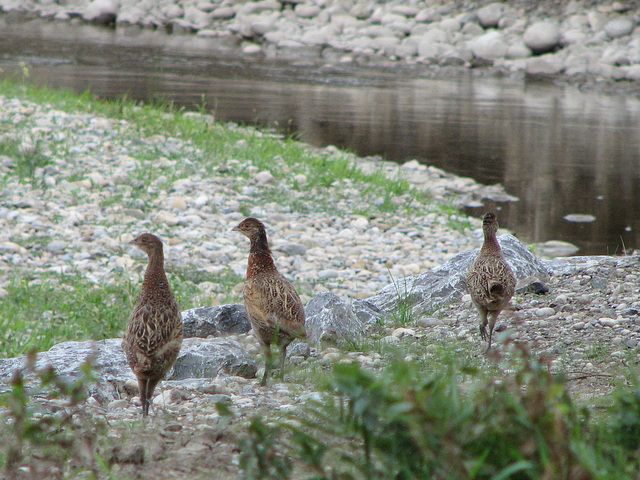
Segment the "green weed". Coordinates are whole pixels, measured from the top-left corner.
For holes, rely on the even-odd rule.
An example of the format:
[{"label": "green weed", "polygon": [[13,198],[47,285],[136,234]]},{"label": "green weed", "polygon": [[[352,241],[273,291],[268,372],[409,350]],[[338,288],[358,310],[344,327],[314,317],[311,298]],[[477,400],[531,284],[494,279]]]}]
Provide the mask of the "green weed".
[{"label": "green weed", "polygon": [[[9,478],[25,478],[19,474],[19,470],[28,469],[32,475],[57,476],[68,461],[86,451],[91,451],[100,434],[104,434],[106,425],[102,422],[84,415],[81,403],[86,399],[88,388],[95,382],[90,361],[82,366],[79,379],[70,383],[58,375],[52,367],[37,370],[35,366],[36,356],[34,351],[27,356],[27,363],[24,369],[15,371],[10,383],[11,391],[0,396],[0,404],[6,409],[1,420],[7,428],[3,428],[0,437],[0,465]],[[61,408],[52,411],[35,400],[35,394],[44,392],[51,398],[59,399]],[[35,376],[36,387],[28,387],[27,376]]]},{"label": "green weed", "polygon": [[35,173],[37,169],[47,165],[52,162],[49,157],[43,153],[41,144],[37,139],[24,143],[20,140],[15,138],[9,138],[0,135],[0,155],[9,156],[14,162],[15,167],[14,170],[16,175],[21,179],[33,182],[35,179]]},{"label": "green weed", "polygon": [[[8,294],[0,305],[0,330],[5,338],[12,338],[11,342],[0,343],[0,357],[10,357],[20,355],[32,350],[43,351],[62,341],[112,338],[121,335],[139,291],[141,282],[132,282],[124,275],[118,276],[111,281],[98,285],[79,275],[64,275],[51,273],[35,278],[16,276],[11,279],[7,288]],[[193,308],[193,299],[200,291],[196,283],[186,280],[186,273],[181,275],[169,275],[173,290],[182,309]],[[231,274],[224,274],[221,278],[232,278]]]},{"label": "green weed", "polygon": [[[585,410],[573,403],[564,385],[522,347],[518,347],[520,366],[514,374],[496,376],[473,369],[459,367],[455,362],[444,364],[437,371],[427,374],[415,363],[398,359],[391,362],[379,375],[353,364],[336,364],[324,402],[310,402],[293,418],[267,424],[256,418],[247,434],[251,440],[252,449],[244,452],[246,464],[261,465],[258,459],[248,460],[258,452],[271,451],[285,464],[294,466],[290,471],[280,471],[281,478],[312,479],[451,479],[455,478],[482,479],[634,479],[640,472],[640,466],[634,459],[638,452],[638,391],[620,398],[613,424],[615,435],[607,434],[608,427],[593,421]],[[263,450],[258,447],[266,434],[270,440]]]}]

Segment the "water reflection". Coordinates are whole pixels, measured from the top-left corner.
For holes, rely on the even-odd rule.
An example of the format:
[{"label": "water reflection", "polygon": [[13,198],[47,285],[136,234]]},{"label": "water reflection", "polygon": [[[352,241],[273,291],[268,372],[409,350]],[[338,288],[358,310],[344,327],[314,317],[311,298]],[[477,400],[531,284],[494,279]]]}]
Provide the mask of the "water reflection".
[{"label": "water reflection", "polygon": [[[379,155],[398,162],[416,158],[462,176],[470,176],[485,184],[503,183],[508,192],[519,197],[521,201],[469,211],[480,216],[485,208],[501,207],[500,222],[530,243],[556,239],[579,244],[582,254],[619,254],[640,247],[640,196],[636,195],[640,182],[640,102],[634,98],[582,93],[576,90],[466,77],[443,80],[404,78],[398,75],[350,77],[316,69],[277,68],[272,64],[245,63],[227,52],[214,61],[193,48],[193,40],[186,36],[191,57],[185,54],[185,46],[170,48],[155,39],[157,34],[144,33],[144,48],[134,34],[121,39],[113,32],[100,31],[97,41],[80,47],[76,38],[58,34],[50,25],[46,32],[26,38],[13,30],[4,33],[5,46],[13,38],[13,46],[2,52],[1,67],[8,71],[21,58],[30,62],[32,79],[42,84],[71,87],[79,91],[89,88],[103,98],[126,94],[141,101],[160,96],[190,107],[206,102],[220,120],[273,125],[298,134],[302,140],[317,146],[332,144],[365,155]],[[590,213],[598,219],[591,224],[574,224],[562,219],[569,213]],[[308,80],[331,79],[330,84]]]}]

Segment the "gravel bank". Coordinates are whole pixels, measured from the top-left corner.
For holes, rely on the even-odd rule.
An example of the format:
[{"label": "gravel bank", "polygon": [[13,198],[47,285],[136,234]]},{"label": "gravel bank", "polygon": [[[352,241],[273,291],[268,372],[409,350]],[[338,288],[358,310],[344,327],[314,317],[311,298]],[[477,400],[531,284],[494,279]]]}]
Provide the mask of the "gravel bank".
[{"label": "gravel bank", "polygon": [[[384,197],[370,198],[361,185],[336,178],[330,186],[307,193],[302,187],[308,179],[300,173],[277,181],[271,171],[258,169],[250,160],[239,158],[219,166],[219,175],[203,173],[197,166],[182,177],[174,175],[180,166],[194,164],[201,152],[188,141],[162,135],[144,136],[129,122],[88,114],[68,114],[45,105],[0,96],[0,134],[3,142],[15,142],[20,155],[0,155],[0,298],[13,275],[28,274],[32,280],[50,271],[81,275],[99,284],[111,282],[125,272],[135,282],[140,281],[136,270],[147,262],[126,243],[141,231],[155,231],[165,240],[167,263],[199,271],[218,272],[226,268],[243,276],[247,257],[247,241],[229,230],[248,212],[266,221],[279,269],[302,289],[305,303],[317,292],[330,290],[349,302],[375,293],[392,281],[436,267],[458,253],[481,245],[481,220],[461,217],[440,206],[506,193],[412,162],[400,167],[373,159],[357,160],[362,169],[409,177],[416,188],[429,192],[436,202],[427,204],[403,196],[393,200],[411,206],[411,214],[383,212]],[[571,392],[588,405],[637,374],[640,339],[640,256],[624,257],[580,257],[549,260],[548,294],[540,296],[523,290],[513,298],[513,311],[502,315],[497,327],[497,345],[508,338],[529,344],[534,354],[546,357],[553,372],[565,373]],[[222,375],[216,378],[164,381],[154,399],[153,423],[131,436],[126,426],[140,417],[134,393],[104,404],[91,396],[77,416],[108,423],[108,439],[117,446],[109,454],[114,472],[163,478],[190,473],[224,472],[225,478],[240,478],[235,432],[217,412],[216,401],[228,404],[241,425],[259,411],[278,417],[295,411],[307,402],[323,398],[320,393],[288,376],[264,388],[254,379]],[[488,364],[477,330],[477,315],[467,295],[463,300],[404,325],[390,318],[376,335],[382,344],[396,345],[421,356],[436,356],[443,344],[453,345],[457,354]],[[337,361],[352,360],[374,370],[383,367],[386,358],[376,351],[348,351],[330,348],[312,348],[308,357],[296,356],[289,361],[301,369],[329,370]],[[45,156],[51,164],[34,170],[32,181],[18,179],[19,157],[36,154]],[[230,297],[217,286],[204,281],[198,301],[204,305],[221,303]],[[230,336],[255,357],[259,353],[257,342],[250,333]],[[52,473],[57,467],[44,463],[23,468],[33,479],[38,467]],[[59,400],[42,399],[46,411],[60,409]],[[512,373],[508,361],[501,365],[505,375]],[[331,147],[320,153],[329,157],[337,153]],[[230,293],[239,299],[240,284]],[[130,440],[121,445],[122,434]]]},{"label": "gravel bank", "polygon": [[0,9],[8,13],[24,13],[66,22],[90,22],[123,28],[161,29],[176,35],[189,34],[201,40],[201,48],[233,50],[246,57],[278,59],[295,62],[317,62],[336,67],[354,65],[365,67],[397,69],[402,67],[417,68],[419,72],[444,73],[467,68],[516,76],[544,77],[585,86],[637,92],[640,79],[640,33],[637,1],[607,2],[582,1],[504,2],[415,1],[314,1],[267,0],[238,2],[223,0],[190,0],[150,2],[146,0],[71,0],[63,3],[46,0],[0,0]]},{"label": "gravel bank", "polygon": [[[360,162],[363,170],[387,169],[390,176],[407,175],[417,187],[427,190],[439,203],[431,205],[416,205],[415,217],[378,212],[371,218],[353,212],[365,212],[384,204],[384,198],[370,198],[349,182],[336,179],[335,183],[310,195],[304,191],[305,175],[276,181],[271,171],[261,171],[249,161],[235,160],[219,167],[220,176],[199,173],[175,179],[176,155],[183,166],[202,154],[188,142],[159,135],[137,139],[135,126],[120,121],[83,114],[72,115],[28,102],[0,97],[0,122],[12,127],[2,135],[5,141],[17,142],[20,152],[38,152],[52,160],[50,165],[35,170],[33,183],[16,176],[17,160],[9,156],[1,157],[0,167],[6,177],[0,196],[0,253],[0,272],[5,276],[23,269],[33,275],[51,271],[66,273],[77,272],[96,283],[111,282],[115,272],[130,272],[144,258],[127,244],[136,234],[150,229],[163,237],[168,263],[214,274],[228,268],[242,276],[246,268],[247,244],[230,229],[248,214],[265,220],[281,273],[296,280],[308,297],[327,288],[346,298],[366,298],[396,278],[430,269],[463,250],[479,245],[481,231],[466,232],[467,218],[444,212],[440,204],[455,204],[463,199],[501,194],[500,189],[484,187],[469,179],[461,178],[411,162],[402,167],[372,159]],[[216,293],[216,285],[206,285],[202,295],[207,304],[217,304],[228,298],[228,292]],[[139,172],[152,165],[143,159],[150,151],[159,155],[151,167],[153,178],[146,187],[139,179]],[[264,201],[264,195],[289,195],[289,202]],[[411,202],[410,197],[392,199],[399,204]],[[233,172],[249,172],[249,181]],[[337,152],[329,147],[324,153],[329,156]],[[301,201],[304,208],[291,207]],[[331,201],[331,209],[322,207]]]},{"label": "gravel bank", "polygon": [[[4,125],[3,141],[17,141],[21,153],[36,149],[52,163],[34,171],[33,182],[18,179],[16,158],[0,156],[0,167],[5,178],[0,195],[0,295],[4,295],[11,276],[23,272],[34,278],[48,272],[78,274],[98,284],[113,282],[124,272],[138,282],[138,267],[146,261],[127,242],[144,230],[160,234],[166,245],[167,264],[216,274],[228,268],[241,278],[246,270],[247,244],[230,229],[248,213],[266,221],[277,265],[283,274],[296,282],[305,303],[316,293],[329,290],[349,302],[369,297],[393,282],[437,267],[456,254],[479,247],[482,239],[481,219],[467,218],[442,207],[504,192],[412,162],[399,166],[373,159],[358,159],[362,170],[386,170],[391,177],[408,176],[416,188],[427,192],[436,201],[423,203],[407,196],[392,199],[411,208],[411,214],[383,212],[384,198],[367,196],[364,186],[336,178],[331,186],[305,191],[306,176],[299,174],[276,181],[270,171],[257,169],[250,160],[234,160],[218,167],[219,176],[186,170],[185,176],[175,176],[176,164],[188,164],[202,153],[188,141],[159,135],[142,137],[131,123],[98,116],[67,113],[30,102],[0,97],[0,125]],[[550,293],[546,296],[520,295],[513,301],[519,311],[513,324],[516,337],[531,341],[540,351],[570,362],[581,361],[570,369],[584,371],[601,368],[586,361],[596,347],[620,353],[600,359],[607,367],[627,361],[640,342],[640,277],[638,273],[639,256],[624,257],[573,257],[548,261]],[[476,314],[467,298],[430,319],[420,319],[417,336],[455,336],[476,345]],[[202,282],[196,305],[214,305],[240,299],[241,282],[227,292],[211,282]],[[397,325],[390,324],[387,335],[398,339],[413,332],[394,332]],[[144,159],[151,151],[159,156],[152,162]],[[140,181],[140,170],[150,177],[147,183]],[[332,147],[320,152],[329,156],[336,153]],[[234,173],[249,172],[249,179]]]}]

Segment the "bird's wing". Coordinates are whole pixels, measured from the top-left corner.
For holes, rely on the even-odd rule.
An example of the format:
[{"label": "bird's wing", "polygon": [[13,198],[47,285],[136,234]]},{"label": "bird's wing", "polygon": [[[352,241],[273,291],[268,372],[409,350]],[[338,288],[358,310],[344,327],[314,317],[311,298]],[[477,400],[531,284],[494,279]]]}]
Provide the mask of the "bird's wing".
[{"label": "bird's wing", "polygon": [[172,303],[171,304],[159,306],[147,304],[137,305],[132,314],[127,331],[127,337],[129,342],[138,351],[146,356],[151,357],[158,354],[167,344],[173,340],[177,340],[176,336],[182,337],[180,328],[182,321],[178,307]]}]

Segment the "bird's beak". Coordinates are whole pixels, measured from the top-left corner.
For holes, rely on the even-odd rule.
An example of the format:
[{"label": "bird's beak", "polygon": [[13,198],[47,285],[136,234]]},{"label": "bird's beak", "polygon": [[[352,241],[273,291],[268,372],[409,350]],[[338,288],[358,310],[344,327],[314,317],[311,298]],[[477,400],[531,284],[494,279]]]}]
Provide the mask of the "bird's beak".
[{"label": "bird's beak", "polygon": [[127,243],[130,244],[136,245],[137,243],[137,238],[134,239]]},{"label": "bird's beak", "polygon": [[231,231],[238,231],[239,229],[239,225],[237,226],[232,228]]}]

